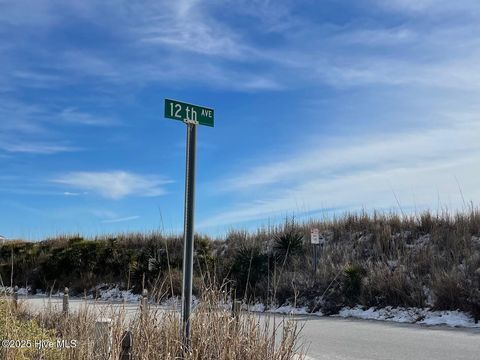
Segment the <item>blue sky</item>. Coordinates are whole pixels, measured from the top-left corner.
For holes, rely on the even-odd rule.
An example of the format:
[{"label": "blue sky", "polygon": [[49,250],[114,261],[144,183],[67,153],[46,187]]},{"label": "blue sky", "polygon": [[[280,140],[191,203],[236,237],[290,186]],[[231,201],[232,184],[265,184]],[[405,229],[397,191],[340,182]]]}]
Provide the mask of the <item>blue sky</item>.
[{"label": "blue sky", "polygon": [[98,234],[115,232],[160,230],[182,232],[185,154],[185,125],[163,118],[163,98],[171,98],[215,108],[215,128],[199,127],[198,135],[196,229],[204,234],[221,235],[231,228],[248,228],[281,221],[287,215],[324,217],[362,209],[387,211],[460,210],[480,200],[480,36],[480,4],[476,1],[413,0],[313,1],[242,1],[114,1],[0,0],[0,234],[13,238],[39,239],[62,233]]}]

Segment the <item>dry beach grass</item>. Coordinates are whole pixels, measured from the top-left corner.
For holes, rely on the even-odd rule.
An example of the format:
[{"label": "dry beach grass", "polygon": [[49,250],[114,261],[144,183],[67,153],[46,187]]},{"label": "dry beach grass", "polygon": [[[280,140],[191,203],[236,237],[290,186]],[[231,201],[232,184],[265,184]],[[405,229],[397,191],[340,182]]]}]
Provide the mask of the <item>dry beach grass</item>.
[{"label": "dry beach grass", "polygon": [[130,318],[122,307],[103,308],[101,314],[87,303],[81,309],[66,316],[61,311],[51,308],[37,314],[31,314],[19,301],[19,307],[15,308],[9,300],[3,299],[0,306],[2,314],[0,334],[3,339],[14,339],[77,340],[78,346],[73,348],[50,350],[0,348],[0,358],[7,360],[32,359],[101,359],[95,356],[95,343],[96,339],[95,322],[100,318],[111,318],[111,330],[112,338],[110,360],[118,359],[120,355],[122,339],[125,329],[130,330],[134,338],[132,353],[134,360],[171,360],[175,359],[196,360],[228,360],[285,360],[302,358],[302,351],[298,344],[300,330],[295,322],[286,320],[275,323],[262,321],[256,315],[241,313],[235,317],[222,304],[222,293],[205,290],[204,296],[192,315],[192,350],[186,354],[182,351],[180,333],[180,320],[178,311],[164,311],[153,307]]},{"label": "dry beach grass", "polygon": [[[199,295],[207,277],[214,279],[225,279],[236,286],[236,296],[250,302],[263,302],[267,307],[286,304],[305,306],[312,311],[321,310],[328,314],[337,312],[341,307],[354,305],[373,306],[432,307],[438,310],[460,310],[480,316],[480,210],[473,207],[462,212],[426,212],[409,215],[394,213],[355,213],[337,217],[299,222],[292,218],[279,225],[261,228],[253,232],[232,229],[223,239],[214,239],[201,235],[195,235],[194,294]],[[139,293],[143,285],[151,291],[159,289],[154,297],[179,296],[181,292],[182,237],[152,232],[103,236],[86,239],[79,235],[61,236],[39,242],[8,242],[0,247],[0,275],[3,282],[31,287],[32,291],[55,292],[69,286],[74,294],[81,295],[100,284],[108,284]],[[320,252],[317,274],[313,274],[313,250],[308,238],[311,228],[318,228],[327,240]]]}]

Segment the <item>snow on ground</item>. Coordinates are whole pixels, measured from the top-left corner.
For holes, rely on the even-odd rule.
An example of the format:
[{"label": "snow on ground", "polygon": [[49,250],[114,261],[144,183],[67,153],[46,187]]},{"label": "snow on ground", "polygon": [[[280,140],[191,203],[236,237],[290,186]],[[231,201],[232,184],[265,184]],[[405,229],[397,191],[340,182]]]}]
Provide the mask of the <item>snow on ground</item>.
[{"label": "snow on ground", "polygon": [[168,298],[161,302],[161,305],[167,307],[171,309],[181,309],[182,303],[181,298],[177,296],[172,297]]},{"label": "snow on ground", "polygon": [[103,301],[123,301],[131,303],[135,303],[140,301],[141,295],[133,294],[131,290],[121,290],[117,287],[106,289],[100,289],[97,294],[99,295],[97,299]]},{"label": "snow on ground", "polygon": [[338,316],[346,318],[350,317],[371,320],[376,320],[389,321],[403,323],[413,323],[425,325],[444,325],[452,327],[480,328],[480,323],[476,324],[475,323],[473,318],[467,314],[459,311],[433,311],[429,309],[409,308],[396,308],[388,307],[379,309],[371,308],[365,310],[360,306],[352,308],[344,308],[340,311]]},{"label": "snow on ground", "polygon": [[462,312],[456,311],[443,311],[441,312],[433,312],[427,313],[425,319],[420,322],[421,324],[430,325],[446,325],[454,327],[461,327],[480,328],[480,323],[475,324],[474,319],[466,314]]},{"label": "snow on ground", "polygon": [[[140,295],[135,295],[129,290],[120,290],[117,286],[113,287],[109,287],[103,284],[96,287],[96,288],[92,291],[98,295],[98,300],[105,301],[121,301],[132,302],[134,303],[140,301]],[[44,297],[63,297],[64,293],[62,291],[58,291],[50,293],[37,290],[35,296]],[[18,288],[18,296],[23,296],[32,295],[31,288]],[[13,293],[13,289],[10,287],[0,287],[0,294],[5,294],[11,296]],[[91,294],[86,297],[88,299],[94,299],[94,295]]]},{"label": "snow on ground", "polygon": [[[433,326],[434,325],[443,325],[453,327],[480,328],[480,322],[476,325],[472,316],[466,313],[458,311],[432,311],[431,309],[409,308],[397,308],[387,307],[378,309],[374,308],[364,309],[360,306],[352,308],[344,307],[337,316],[345,318],[349,317],[370,320],[389,321],[393,322],[417,324]],[[273,313],[293,315],[300,315],[323,316],[321,311],[314,313],[309,313],[306,307],[297,308],[289,305],[286,305],[271,309],[267,309],[264,304],[258,303],[253,305],[245,306],[244,309],[253,312]]]},{"label": "snow on ground", "polygon": [[255,303],[257,304],[245,306],[244,309],[253,312],[261,312],[281,314],[296,315],[315,315],[320,316],[324,315],[320,312],[316,313],[309,313],[306,307],[300,307],[300,308],[289,305],[285,305],[269,309],[266,309],[265,305],[261,303]]},{"label": "snow on ground", "polygon": [[[14,292],[13,288],[8,286],[0,286],[0,294],[12,295]],[[29,293],[28,292],[30,289],[25,288],[21,287],[23,288],[18,288],[18,295],[21,296],[25,296]]]},{"label": "snow on ground", "polygon": [[[182,306],[182,298],[177,296],[173,296],[175,297],[166,298],[161,300],[159,304],[160,306],[170,308],[168,309],[175,310],[181,310]],[[200,303],[200,301],[196,296],[192,295],[192,309],[195,309]],[[220,304],[221,307],[225,305],[221,304]],[[230,307],[231,309],[231,304],[229,304]]]},{"label": "snow on ground", "polygon": [[[309,314],[306,307],[303,307],[297,308],[290,305],[285,305],[280,307],[272,309],[267,310],[267,312],[272,313],[286,314],[293,315],[305,315]],[[314,314],[317,315],[319,314]]]},{"label": "snow on ground", "polygon": [[248,308],[246,310],[253,312],[265,312],[265,305],[261,303],[257,303],[253,305],[248,305]]}]

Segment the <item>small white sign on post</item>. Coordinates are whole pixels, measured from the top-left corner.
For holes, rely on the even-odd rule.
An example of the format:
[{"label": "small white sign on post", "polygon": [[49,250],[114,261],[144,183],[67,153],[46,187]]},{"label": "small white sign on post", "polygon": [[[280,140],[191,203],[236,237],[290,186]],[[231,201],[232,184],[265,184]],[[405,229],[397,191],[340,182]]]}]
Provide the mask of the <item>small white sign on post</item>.
[{"label": "small white sign on post", "polygon": [[325,237],[321,234],[320,234],[318,229],[316,228],[315,228],[311,230],[311,244],[318,245],[324,245],[326,241]]},{"label": "small white sign on post", "polygon": [[311,243],[314,244],[320,244],[320,239],[319,230],[316,228],[315,228],[311,230]]}]

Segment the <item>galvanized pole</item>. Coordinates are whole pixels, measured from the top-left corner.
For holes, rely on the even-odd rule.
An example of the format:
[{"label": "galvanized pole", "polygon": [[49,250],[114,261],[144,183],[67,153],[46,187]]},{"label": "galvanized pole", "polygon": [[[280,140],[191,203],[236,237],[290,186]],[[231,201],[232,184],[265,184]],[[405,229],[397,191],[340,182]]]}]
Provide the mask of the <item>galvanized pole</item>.
[{"label": "galvanized pole", "polygon": [[318,255],[317,253],[318,245],[316,244],[314,244],[314,273],[316,276],[317,270],[317,266],[318,258],[317,260]]},{"label": "galvanized pole", "polygon": [[196,145],[196,124],[187,122],[186,170],[185,195],[184,230],[184,246],[183,269],[182,315],[182,330],[184,351],[190,351],[190,322],[192,295],[193,261],[194,237],[194,205],[195,171]]}]

